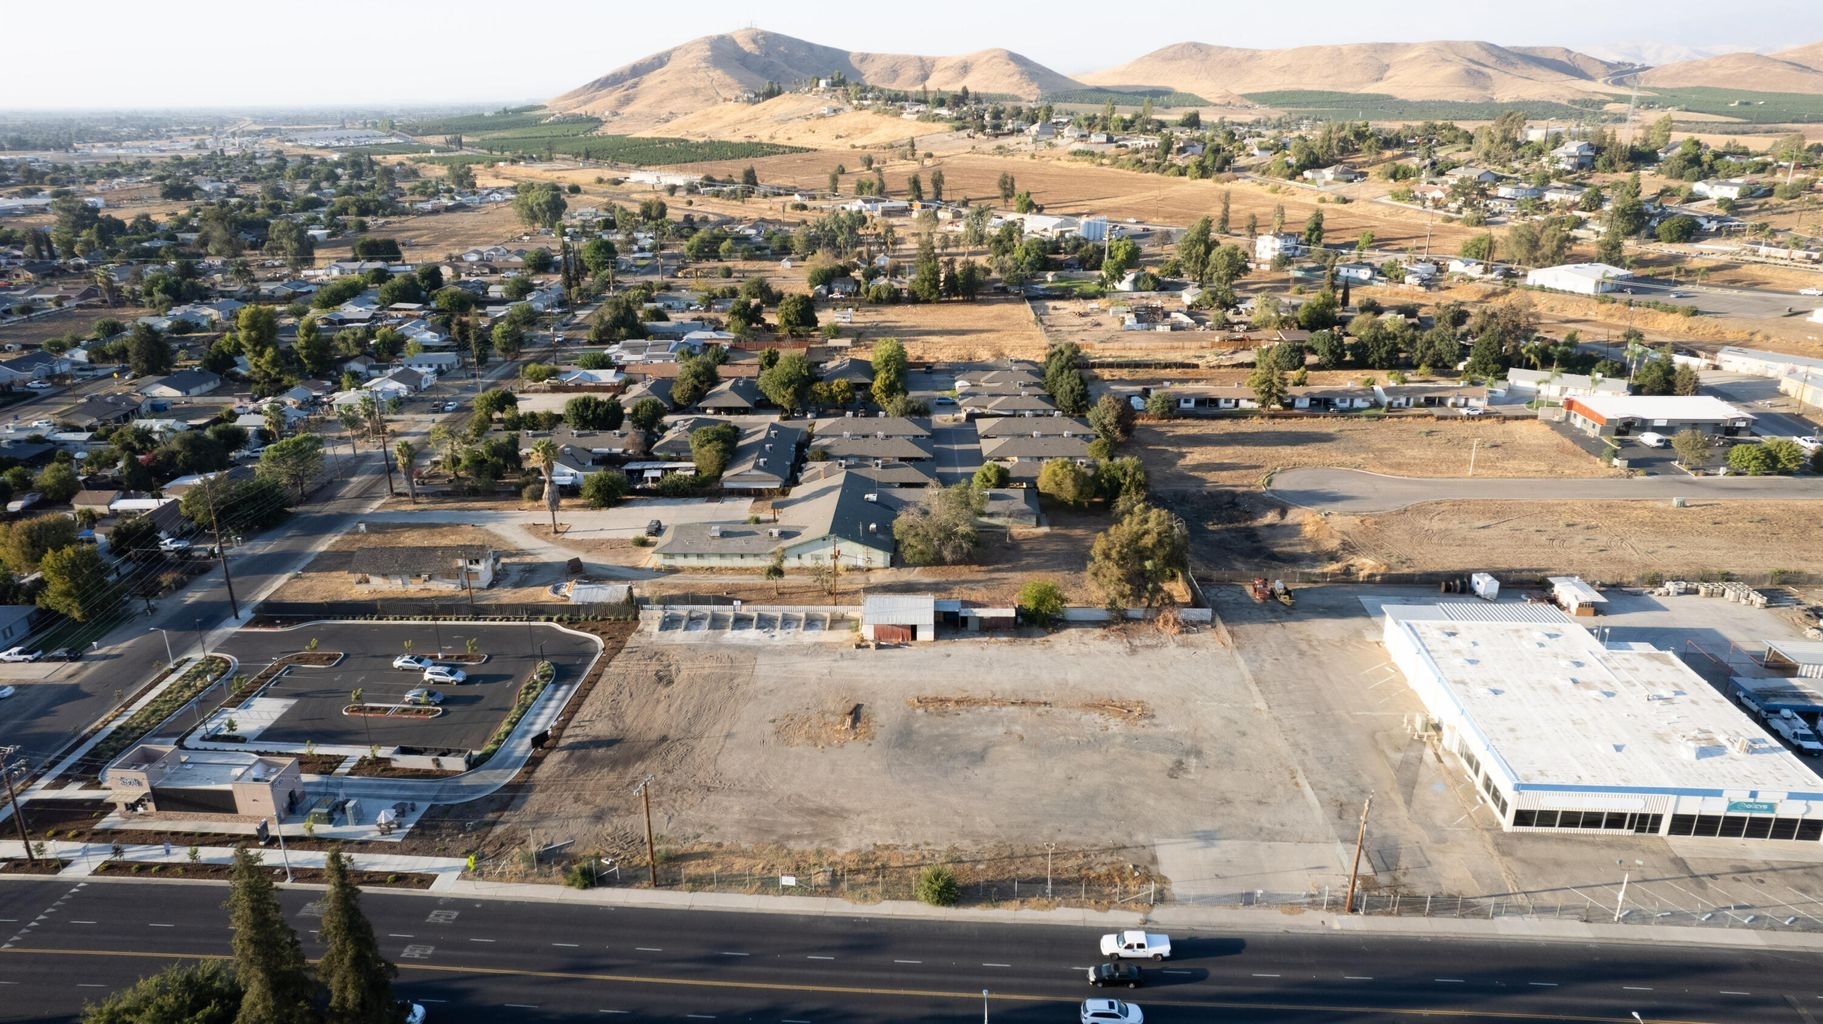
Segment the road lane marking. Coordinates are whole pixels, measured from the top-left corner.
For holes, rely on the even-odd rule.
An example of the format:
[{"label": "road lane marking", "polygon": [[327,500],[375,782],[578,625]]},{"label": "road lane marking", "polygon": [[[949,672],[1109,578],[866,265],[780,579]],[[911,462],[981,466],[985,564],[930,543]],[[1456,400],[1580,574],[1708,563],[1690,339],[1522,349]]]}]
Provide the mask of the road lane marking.
[{"label": "road lane marking", "polygon": [[489,938],[470,938],[469,941],[479,943],[492,943],[496,940]]},{"label": "road lane marking", "polygon": [[1433,981],[1437,983],[1462,984],[1465,983],[1463,979],[1447,978],[1438,978]]},{"label": "road lane marking", "polygon": [[550,944],[555,947],[574,948],[579,948],[579,944],[575,943],[570,943],[554,942]]},{"label": "road lane marking", "polygon": [[[968,991],[828,985],[811,985],[753,980],[728,980],[697,978],[672,978],[575,971],[530,970],[479,966],[401,964],[403,970],[441,975],[502,977],[755,992],[967,1000],[979,999],[979,989]],[[1475,1008],[1445,1008],[1254,1000],[1195,1000],[1148,999],[1149,1003],[1202,1010],[1291,1011],[1302,1013],[1349,1014],[1371,1013],[1379,1017],[1406,1015],[1469,1021],[1502,1020],[1531,1024],[1538,1019],[1536,1013]],[[169,951],[93,950],[23,947],[7,951],[13,956],[80,957],[159,961],[231,961],[229,954],[201,954]],[[997,992],[994,999],[1006,1003],[1056,1004],[1057,996]],[[1614,1024],[1613,1017],[1584,1014],[1554,1014],[1552,1020],[1572,1024]],[[1653,1024],[1704,1024],[1692,1019],[1659,1018]],[[1730,992],[1724,994],[1747,995],[1751,993]]]},{"label": "road lane marking", "polygon": [[1718,993],[1724,995],[1749,996],[1753,994],[1751,992],[1724,990],[1722,990]]},{"label": "road lane marking", "polygon": [[1652,987],[1628,986],[1622,986],[1623,990],[1632,991],[1653,991]]},{"label": "road lane marking", "polygon": [[712,1020],[716,1019],[716,1015],[687,1014],[686,1019],[693,1019]]},{"label": "road lane marking", "polygon": [[636,951],[659,952],[663,951],[662,948],[644,947],[636,947]]},{"label": "road lane marking", "polygon": [[1528,985],[1535,987],[1558,987],[1558,983],[1540,982],[1529,982]]},{"label": "road lane marking", "polygon": [[1344,980],[1351,980],[1370,981],[1375,980],[1370,976],[1344,976]]},{"label": "road lane marking", "polygon": [[77,983],[75,987],[88,988],[107,988],[107,985],[99,983]]},{"label": "road lane marking", "polygon": [[401,938],[411,938],[415,935],[408,933],[388,933],[388,937]]},{"label": "road lane marking", "polygon": [[1275,973],[1271,974],[1265,973],[1253,973],[1252,977],[1269,978],[1277,978],[1282,976]]},{"label": "road lane marking", "polygon": [[77,925],[93,925],[97,923],[95,920],[73,920],[69,923]]},{"label": "road lane marking", "polygon": [[176,926],[170,923],[159,923],[154,922],[148,923],[148,927],[173,928]]},{"label": "road lane marking", "polygon": [[[1164,974],[1175,975],[1191,975],[1195,973],[1189,970],[1173,969],[1167,969],[1160,972]],[[1080,970],[1081,968],[1076,968]]]},{"label": "road lane marking", "polygon": [[608,1014],[619,1014],[623,1015],[632,1013],[631,1011],[612,1009],[600,1009],[597,1013]]},{"label": "road lane marking", "polygon": [[507,1003],[503,1006],[511,1008],[532,1009],[536,1009],[539,1007],[535,1004]]},{"label": "road lane marking", "polygon": [[815,955],[808,955],[805,959],[813,960],[832,961],[837,958],[833,956]]},{"label": "road lane marking", "polygon": [[1013,965],[1002,963],[983,963],[980,965],[984,967],[1001,968],[1009,968]]},{"label": "road lane marking", "polygon": [[424,1003],[447,1003],[449,1000],[436,998],[418,997],[412,1001]]},{"label": "road lane marking", "polygon": [[896,960],[892,961],[896,964],[913,965],[917,965],[922,963],[922,961],[916,960]]},{"label": "road lane marking", "polygon": [[744,952],[734,952],[722,951],[718,955],[729,957],[747,957],[752,955]]}]

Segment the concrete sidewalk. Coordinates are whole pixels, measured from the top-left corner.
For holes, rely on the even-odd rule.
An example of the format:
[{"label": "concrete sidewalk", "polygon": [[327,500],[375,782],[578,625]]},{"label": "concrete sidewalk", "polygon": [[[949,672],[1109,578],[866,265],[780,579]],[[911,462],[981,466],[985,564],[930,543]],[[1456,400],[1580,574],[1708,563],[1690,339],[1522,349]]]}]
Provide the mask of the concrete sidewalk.
[{"label": "concrete sidewalk", "polygon": [[[1506,917],[1492,920],[1346,915],[1267,908],[1254,909],[1161,905],[1140,910],[1102,910],[1074,907],[1047,909],[940,908],[909,901],[858,903],[835,897],[804,895],[765,895],[612,887],[579,890],[554,884],[497,882],[466,875],[464,858],[354,853],[351,865],[359,870],[392,873],[430,873],[439,876],[428,889],[390,890],[399,894],[634,908],[939,921],[961,924],[1029,924],[1110,931],[1143,926],[1185,934],[1309,934],[1336,933],[1414,938],[1626,944],[1667,944],[1823,952],[1823,934],[1721,927],[1709,928],[1614,924]],[[98,844],[47,843],[47,854],[76,860],[56,877],[89,877],[95,882],[175,882],[181,880],[146,876],[92,876],[94,866],[112,856],[112,847]],[[133,863],[185,863],[190,859],[187,847],[126,846],[120,859]],[[288,853],[293,868],[321,868],[324,852],[293,850]],[[198,853],[203,863],[229,863],[234,851],[225,847],[204,847]],[[0,840],[0,858],[23,857],[21,843]],[[264,848],[264,863],[275,868],[283,862],[277,846]],[[0,874],[0,879],[38,879],[46,876]]]}]

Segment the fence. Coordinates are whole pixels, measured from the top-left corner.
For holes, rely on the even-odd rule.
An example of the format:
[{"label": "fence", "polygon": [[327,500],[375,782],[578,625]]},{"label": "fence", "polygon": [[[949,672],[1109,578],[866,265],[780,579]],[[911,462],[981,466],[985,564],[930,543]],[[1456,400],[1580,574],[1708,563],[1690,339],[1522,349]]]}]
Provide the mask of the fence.
[{"label": "fence", "polygon": [[255,608],[254,617],[273,625],[322,620],[361,619],[424,619],[481,621],[494,620],[517,621],[582,621],[638,618],[638,607],[629,603],[528,604],[520,603],[470,603],[465,600],[436,601],[422,600],[375,600],[308,602],[266,601]]},{"label": "fence", "polygon": [[[1659,589],[1667,580],[1676,578],[1714,583],[1733,582],[1756,588],[1775,588],[1787,586],[1812,586],[1823,582],[1823,574],[1778,568],[1767,569],[1731,570],[1704,567],[1645,571],[1629,577],[1603,579],[1604,585]],[[1269,574],[1291,585],[1437,585],[1453,580],[1467,580],[1469,573],[1465,571],[1429,571],[1354,573],[1288,569]],[[1563,565],[1552,566],[1501,568],[1496,570],[1505,590],[1533,589],[1548,590],[1547,577],[1567,574]],[[1246,587],[1254,576],[1227,576],[1202,573],[1198,578],[1202,587],[1229,585]]]},{"label": "fence", "polygon": [[[1823,933],[1823,899],[1811,899],[1793,889],[1794,901],[1749,903],[1707,903],[1686,892],[1689,902],[1671,903],[1639,887],[1621,888],[1617,885],[1586,892],[1573,889],[1553,893],[1550,898],[1521,894],[1475,897],[1388,893],[1358,893],[1356,913],[1363,916],[1443,918],[1473,920],[1519,919],[1573,921],[1592,924],[1661,925]],[[1340,888],[1327,888],[1314,893],[1272,893],[1259,891],[1197,897],[1187,901],[1191,905],[1340,913],[1346,893]]]}]

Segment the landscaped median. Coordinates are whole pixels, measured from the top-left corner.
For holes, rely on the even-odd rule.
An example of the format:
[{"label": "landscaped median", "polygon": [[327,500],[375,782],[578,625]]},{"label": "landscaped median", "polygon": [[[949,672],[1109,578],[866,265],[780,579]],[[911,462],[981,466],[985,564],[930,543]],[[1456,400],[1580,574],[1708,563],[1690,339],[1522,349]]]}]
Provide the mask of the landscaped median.
[{"label": "landscaped median", "polygon": [[537,662],[530,679],[521,686],[515,705],[485,746],[472,761],[471,767],[478,767],[485,764],[507,740],[527,712],[534,706],[541,695],[555,678],[555,667],[549,660]]},{"label": "landscaped median", "polygon": [[84,755],[84,762],[94,768],[92,775],[98,777],[102,768],[160,724],[218,682],[232,670],[233,662],[226,657],[211,655],[199,661],[188,669],[176,680],[166,684],[158,695],[117,725]]}]

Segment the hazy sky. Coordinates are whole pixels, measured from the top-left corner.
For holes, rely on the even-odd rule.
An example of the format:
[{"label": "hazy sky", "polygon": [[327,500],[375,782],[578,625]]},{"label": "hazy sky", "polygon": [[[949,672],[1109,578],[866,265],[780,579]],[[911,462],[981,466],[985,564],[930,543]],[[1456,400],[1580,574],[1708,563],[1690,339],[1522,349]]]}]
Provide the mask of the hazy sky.
[{"label": "hazy sky", "polygon": [[[1563,45],[1600,55],[1674,59],[1691,51],[1775,50],[1823,39],[1823,4],[1816,0],[1756,0],[1728,14],[1708,0],[1447,0],[1431,3],[1337,0],[1262,3],[1257,0],[1163,0],[1123,6],[1088,0],[886,3],[634,2],[630,0],[542,0],[519,4],[487,0],[283,2],[279,0],[89,0],[72,4],[21,2],[0,14],[0,49],[8,73],[0,108],[387,104],[548,98],[640,57],[695,37],[754,26],[845,49],[942,55],[996,46],[1012,49],[1068,75],[1113,66],[1170,43],[1187,41],[1264,48],[1343,42],[1481,39],[1508,45]],[[1307,86],[1322,88],[1318,67]]]}]

